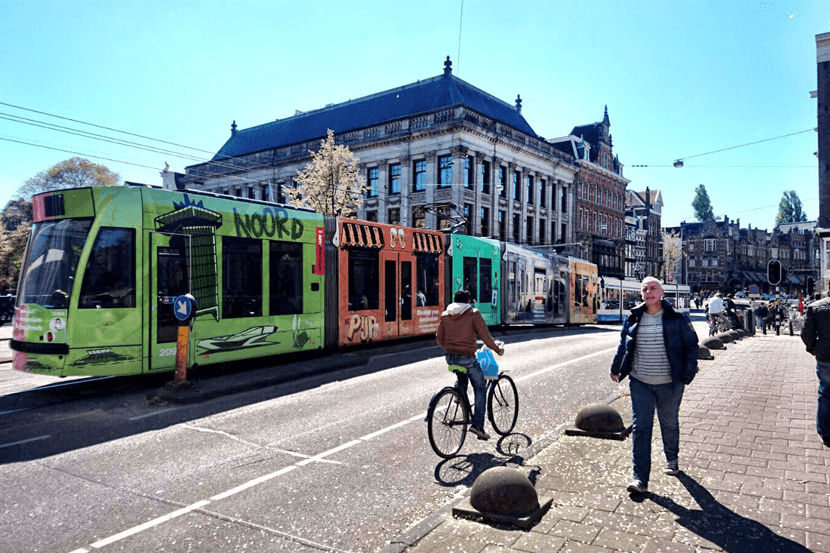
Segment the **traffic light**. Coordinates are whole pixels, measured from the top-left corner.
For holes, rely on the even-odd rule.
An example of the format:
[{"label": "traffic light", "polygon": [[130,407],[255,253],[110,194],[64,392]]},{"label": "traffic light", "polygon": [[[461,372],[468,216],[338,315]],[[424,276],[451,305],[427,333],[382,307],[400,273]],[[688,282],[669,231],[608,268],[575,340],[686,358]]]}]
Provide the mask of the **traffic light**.
[{"label": "traffic light", "polygon": [[793,275],[794,273],[794,268],[793,266],[789,266],[787,269],[787,271],[789,275]]},{"label": "traffic light", "polygon": [[811,298],[814,293],[814,285],[815,281],[814,277],[810,276],[806,276],[806,294],[809,299],[810,296]]},{"label": "traffic light", "polygon": [[782,277],[782,264],[777,260],[776,259],[768,261],[767,272],[767,276],[769,284],[774,285],[779,285],[781,281]]}]

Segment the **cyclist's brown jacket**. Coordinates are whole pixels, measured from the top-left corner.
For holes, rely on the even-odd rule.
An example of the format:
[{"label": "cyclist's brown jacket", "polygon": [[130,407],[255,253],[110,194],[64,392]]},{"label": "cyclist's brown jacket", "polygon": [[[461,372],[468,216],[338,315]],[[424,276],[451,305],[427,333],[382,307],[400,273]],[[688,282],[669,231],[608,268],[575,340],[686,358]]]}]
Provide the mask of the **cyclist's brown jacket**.
[{"label": "cyclist's brown jacket", "polygon": [[457,355],[470,357],[474,356],[477,349],[476,334],[480,337],[489,348],[495,351],[499,351],[499,347],[495,343],[480,312],[469,304],[457,303],[451,303],[442,314],[435,340],[448,355]]}]

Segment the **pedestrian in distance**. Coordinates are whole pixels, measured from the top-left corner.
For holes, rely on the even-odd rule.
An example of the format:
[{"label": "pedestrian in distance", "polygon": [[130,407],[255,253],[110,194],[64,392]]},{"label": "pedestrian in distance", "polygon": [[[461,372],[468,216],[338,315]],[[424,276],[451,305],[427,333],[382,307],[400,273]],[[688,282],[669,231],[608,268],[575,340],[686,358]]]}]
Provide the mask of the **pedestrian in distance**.
[{"label": "pedestrian in distance", "polygon": [[812,302],[807,308],[803,327],[800,336],[806,347],[807,351],[815,357],[817,376],[819,381],[816,422],[817,431],[826,447],[830,447],[830,297],[826,297],[817,301]]},{"label": "pedestrian in distance", "polygon": [[632,451],[633,479],[626,489],[633,494],[647,493],[651,466],[651,444],[655,409],[659,420],[666,463],[665,474],[679,475],[679,410],[685,386],[691,383],[698,370],[698,338],[688,314],[676,312],[664,298],[662,283],[654,277],[645,277],[641,284],[643,303],[633,308],[623,325],[618,348],[611,365],[610,378],[617,383],[628,376],[632,409],[633,428]]},{"label": "pedestrian in distance", "polygon": [[458,373],[461,394],[467,394],[468,379],[472,383],[474,394],[474,408],[472,424],[469,430],[481,440],[487,440],[490,436],[484,431],[485,401],[486,385],[484,375],[476,357],[477,343],[476,336],[482,339],[486,346],[501,356],[505,351],[495,343],[479,310],[472,307],[470,292],[461,288],[454,294],[454,300],[442,314],[436,336],[436,342],[443,348],[447,365],[459,365],[467,369],[466,374]]},{"label": "pedestrian in distance", "polygon": [[767,329],[766,324],[766,320],[769,313],[766,303],[761,302],[757,309],[756,314],[758,318],[758,323],[763,330],[763,334],[766,335],[766,331]]}]

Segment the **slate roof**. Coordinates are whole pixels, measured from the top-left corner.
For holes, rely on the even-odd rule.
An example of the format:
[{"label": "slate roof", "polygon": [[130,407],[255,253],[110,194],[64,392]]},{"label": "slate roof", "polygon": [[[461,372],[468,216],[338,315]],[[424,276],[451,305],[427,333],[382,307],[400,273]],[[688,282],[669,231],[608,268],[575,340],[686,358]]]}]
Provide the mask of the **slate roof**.
[{"label": "slate roof", "polygon": [[348,132],[422,114],[430,113],[458,106],[464,106],[535,138],[540,139],[514,105],[505,102],[469,84],[445,70],[445,74],[390,90],[242,130],[237,130],[214,156],[213,161],[304,142],[325,137],[329,128],[337,134]]}]

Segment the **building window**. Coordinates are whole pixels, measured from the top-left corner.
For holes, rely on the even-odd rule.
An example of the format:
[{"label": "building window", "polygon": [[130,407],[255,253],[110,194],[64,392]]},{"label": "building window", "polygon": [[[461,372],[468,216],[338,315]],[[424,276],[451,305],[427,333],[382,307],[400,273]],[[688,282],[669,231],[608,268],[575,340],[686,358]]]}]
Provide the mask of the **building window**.
[{"label": "building window", "polygon": [[534,203],[533,199],[534,193],[534,178],[529,175],[526,178],[526,200],[529,205]]},{"label": "building window", "polygon": [[413,192],[425,191],[426,187],[426,160],[416,160],[413,165]]},{"label": "building window", "polygon": [[375,222],[379,221],[378,220],[378,214],[377,210],[367,210],[366,213],[366,221]]},{"label": "building window", "polygon": [[390,194],[400,194],[401,190],[401,164],[397,163],[389,166],[389,186],[388,190]]},{"label": "building window", "polygon": [[688,251],[691,252],[695,252],[695,243],[690,241],[688,245]]},{"label": "building window", "polygon": [[268,184],[262,184],[261,187],[261,199],[266,201],[270,201],[271,200],[269,192],[269,188]]},{"label": "building window", "polygon": [[506,167],[499,167],[498,184],[498,191],[499,197],[506,198],[506,189],[507,171]]},{"label": "building window", "polygon": [[544,221],[540,221],[539,230],[539,235],[538,240],[539,244],[543,244],[546,242],[545,235],[545,226]]},{"label": "building window", "polygon": [[546,204],[546,179],[539,179],[539,205],[544,207]]},{"label": "building window", "polygon": [[369,168],[367,174],[367,193],[368,197],[378,197],[378,189],[379,169],[376,167],[372,168]]},{"label": "building window", "polygon": [[705,251],[708,252],[715,252],[716,250],[716,239],[705,239]]},{"label": "building window", "polygon": [[561,212],[563,213],[567,213],[567,189],[563,187],[562,189],[561,202]]},{"label": "building window", "polygon": [[513,242],[517,244],[521,243],[521,231],[520,214],[514,214],[512,221],[512,228]]},{"label": "building window", "polygon": [[490,237],[490,209],[486,207],[481,207],[480,211],[481,229],[481,237]]},{"label": "building window", "polygon": [[465,202],[463,210],[463,215],[466,221],[465,226],[465,234],[472,235],[475,227],[474,222],[474,206]]},{"label": "building window", "polygon": [[255,190],[253,186],[249,187],[248,188],[248,198],[251,199],[255,199]]},{"label": "building window", "polygon": [[417,207],[412,209],[412,226],[415,228],[425,228],[425,213],[423,207]]},{"label": "building window", "polygon": [[472,167],[473,161],[470,156],[465,156],[464,161],[464,181],[468,189],[474,190],[475,186],[475,172],[473,166]]},{"label": "building window", "polygon": [[[503,210],[498,210],[498,227],[499,239],[503,241],[506,240],[506,212]],[[830,246],[827,247],[830,249]],[[827,243],[830,244],[830,242]]]},{"label": "building window", "polygon": [[438,158],[439,166],[439,180],[438,185],[442,188],[450,187],[452,183],[452,156],[442,156]]},{"label": "building window", "polygon": [[521,177],[519,171],[514,171],[512,178],[512,199],[519,201],[521,201],[521,194],[520,185]]},{"label": "building window", "polygon": [[567,229],[567,224],[562,222],[561,226],[560,243],[565,243],[568,238]]},{"label": "building window", "polygon": [[527,217],[526,228],[526,244],[533,244],[534,217]]},{"label": "building window", "polygon": [[481,166],[480,172],[481,180],[481,192],[484,194],[490,194],[490,162],[486,161],[482,161]]},{"label": "building window", "polygon": [[400,208],[390,208],[388,211],[388,223],[392,225],[400,225]]}]

